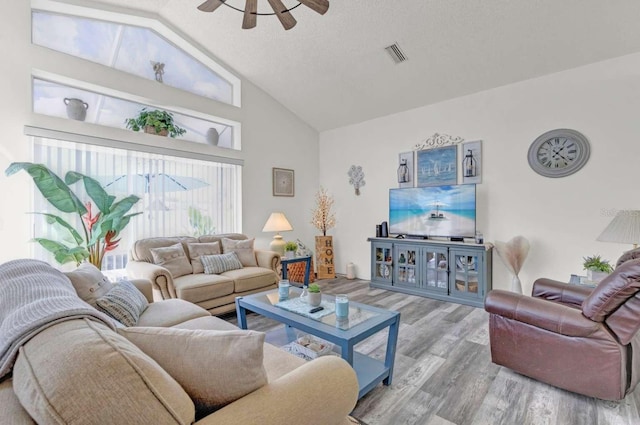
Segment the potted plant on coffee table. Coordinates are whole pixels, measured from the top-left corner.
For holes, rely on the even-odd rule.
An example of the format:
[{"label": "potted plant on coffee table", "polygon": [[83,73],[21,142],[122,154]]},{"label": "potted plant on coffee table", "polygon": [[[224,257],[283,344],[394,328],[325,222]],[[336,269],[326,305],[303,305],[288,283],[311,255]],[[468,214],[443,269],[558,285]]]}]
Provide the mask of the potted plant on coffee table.
[{"label": "potted plant on coffee table", "polygon": [[599,282],[603,279],[609,274],[613,271],[613,267],[610,265],[608,260],[604,260],[598,255],[593,255],[595,256],[584,257],[583,267],[587,272],[587,280],[594,282]]},{"label": "potted plant on coffee table", "polygon": [[166,111],[158,110],[148,110],[147,108],[143,108],[135,118],[130,118],[125,120],[126,127],[134,131],[138,131],[142,130],[146,133],[156,135],[167,136],[174,138],[182,135],[186,133],[186,130],[178,126],[174,123],[173,114]]},{"label": "potted plant on coffee table", "polygon": [[322,296],[320,288],[318,284],[314,283],[308,286],[308,304],[313,307],[316,307],[320,305],[322,300]]}]

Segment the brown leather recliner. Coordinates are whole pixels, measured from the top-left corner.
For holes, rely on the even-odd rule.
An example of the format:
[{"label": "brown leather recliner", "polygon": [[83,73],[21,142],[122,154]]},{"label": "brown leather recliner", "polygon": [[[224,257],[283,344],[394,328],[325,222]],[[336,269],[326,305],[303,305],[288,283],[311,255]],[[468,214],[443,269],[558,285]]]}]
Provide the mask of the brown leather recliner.
[{"label": "brown leather recliner", "polygon": [[621,257],[615,270],[594,289],[547,279],[538,279],[534,283],[531,297],[500,290],[492,290],[485,299],[485,310],[490,313],[489,329],[492,361],[534,379],[577,393],[608,400],[618,400],[634,390],[639,379],[640,367],[640,292],[640,248],[626,253]]}]

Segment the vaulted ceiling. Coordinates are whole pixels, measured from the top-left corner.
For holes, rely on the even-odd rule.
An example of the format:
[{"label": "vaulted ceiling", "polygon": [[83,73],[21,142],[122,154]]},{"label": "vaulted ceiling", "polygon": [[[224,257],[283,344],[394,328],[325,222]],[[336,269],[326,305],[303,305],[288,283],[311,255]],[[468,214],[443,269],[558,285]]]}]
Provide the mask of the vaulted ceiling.
[{"label": "vaulted ceiling", "polygon": [[[298,22],[292,30],[285,31],[274,16],[259,16],[256,29],[242,30],[242,13],[223,6],[211,14],[195,9],[203,0],[101,0],[92,3],[110,6],[129,7],[158,15],[199,43],[233,70],[260,87],[318,131],[335,128],[607,59],[640,51],[640,2],[636,0],[358,0],[330,0],[330,10],[323,16],[302,5],[291,12]],[[383,49],[396,41],[409,59],[396,65]],[[244,0],[228,0],[229,4],[244,8]],[[265,11],[266,0],[259,0],[260,11]],[[283,0],[288,5],[298,4],[293,0]]]}]

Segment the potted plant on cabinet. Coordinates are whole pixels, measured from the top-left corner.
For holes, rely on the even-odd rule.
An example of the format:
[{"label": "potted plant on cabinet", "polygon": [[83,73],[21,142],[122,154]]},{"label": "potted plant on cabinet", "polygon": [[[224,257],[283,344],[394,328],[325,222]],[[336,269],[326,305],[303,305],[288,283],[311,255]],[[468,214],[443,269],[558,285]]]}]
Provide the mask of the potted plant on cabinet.
[{"label": "potted plant on cabinet", "polygon": [[319,230],[323,233],[323,236],[315,236],[316,250],[317,278],[335,278],[335,271],[333,261],[333,248],[332,237],[326,235],[327,231],[335,226],[336,222],[335,216],[331,209],[335,200],[329,195],[322,186],[316,194],[316,205],[312,212],[312,218],[311,223]]},{"label": "potted plant on cabinet", "polygon": [[318,284],[314,283],[308,286],[308,304],[313,307],[317,307],[321,304],[322,296],[320,288]]},{"label": "potted plant on cabinet", "polygon": [[593,255],[595,256],[583,257],[583,267],[587,272],[587,280],[598,283],[613,271],[613,267],[610,265],[608,260],[604,260],[598,255]]},{"label": "potted plant on cabinet", "polygon": [[125,120],[126,127],[134,131],[138,131],[143,130],[145,133],[164,136],[168,136],[174,138],[182,135],[186,133],[186,130],[176,125],[173,119],[173,114],[166,111],[156,110],[148,110],[147,108],[143,108],[136,118],[130,118]]},{"label": "potted plant on cabinet", "polygon": [[294,242],[290,241],[285,244],[285,257],[289,259],[293,258],[295,257],[295,253],[297,249],[297,244]]}]

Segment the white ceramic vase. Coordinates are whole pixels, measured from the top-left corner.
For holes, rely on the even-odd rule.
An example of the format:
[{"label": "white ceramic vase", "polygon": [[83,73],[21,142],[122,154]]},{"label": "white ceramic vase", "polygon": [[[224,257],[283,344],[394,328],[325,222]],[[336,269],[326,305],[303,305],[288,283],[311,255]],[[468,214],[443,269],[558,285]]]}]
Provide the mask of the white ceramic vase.
[{"label": "white ceramic vase", "polygon": [[521,282],[517,274],[512,277],[511,287],[511,291],[520,294],[523,294]]}]

